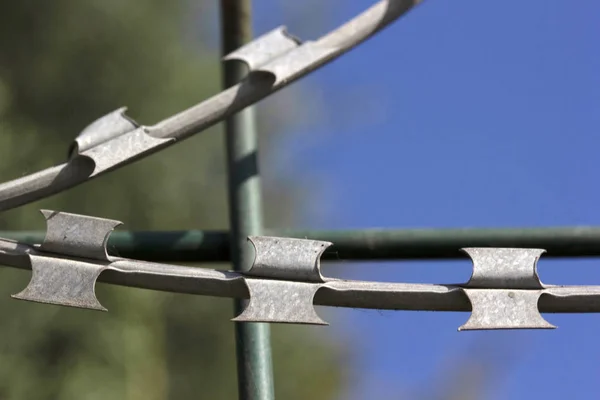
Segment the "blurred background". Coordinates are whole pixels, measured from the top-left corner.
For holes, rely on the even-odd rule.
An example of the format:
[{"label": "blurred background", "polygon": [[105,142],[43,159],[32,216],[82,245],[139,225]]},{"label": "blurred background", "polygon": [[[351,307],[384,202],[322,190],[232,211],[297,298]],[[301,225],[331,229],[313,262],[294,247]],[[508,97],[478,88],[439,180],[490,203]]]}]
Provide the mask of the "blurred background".
[{"label": "blurred background", "polygon": [[[598,49],[600,3],[592,1],[533,0],[510,6],[504,2],[467,0],[451,2],[427,1],[359,48],[258,105],[267,226],[273,228],[342,229],[346,228],[501,227],[600,225],[600,192],[596,187],[600,118],[600,53]],[[0,0],[0,181],[9,180],[64,161],[72,139],[91,121],[124,105],[139,123],[152,124],[220,91],[218,9],[217,1],[15,1]],[[597,315],[546,315],[557,331],[456,332],[469,315],[464,313],[391,312],[318,308],[331,327],[272,326],[277,399],[455,399],[596,398],[600,351],[597,340],[600,323]],[[0,399],[236,399],[235,362],[231,301],[98,285],[98,295],[110,314],[9,300],[29,281],[29,274],[7,268],[0,270]],[[226,229],[227,217],[223,136],[220,125],[167,150],[60,195],[0,215],[0,230],[44,230],[40,207],[121,220],[131,230]],[[365,9],[373,2],[335,0],[294,2],[266,0],[254,4],[256,36],[283,24],[302,39],[314,39]],[[367,280],[444,283],[467,281],[471,271],[468,259],[449,262],[336,263],[325,267],[326,275]],[[600,284],[598,260],[542,260],[538,263],[542,281],[552,284]]]}]

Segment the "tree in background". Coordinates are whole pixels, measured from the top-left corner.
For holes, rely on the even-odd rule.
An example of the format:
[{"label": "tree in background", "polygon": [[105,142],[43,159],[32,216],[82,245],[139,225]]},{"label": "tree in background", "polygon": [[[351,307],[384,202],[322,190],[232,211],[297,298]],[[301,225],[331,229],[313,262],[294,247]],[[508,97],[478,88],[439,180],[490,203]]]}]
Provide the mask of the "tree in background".
[{"label": "tree in background", "polygon": [[[49,2],[0,0],[0,139],[1,181],[8,180],[65,161],[70,141],[91,121],[126,104],[129,108],[128,116],[148,125],[219,92],[219,55],[203,46],[201,40],[184,41],[190,30],[191,10],[205,19],[208,5],[156,0],[140,2],[111,0],[78,2],[63,0]],[[99,285],[98,296],[111,312],[104,313],[8,300],[8,296],[26,286],[29,274],[1,268],[1,291],[0,398],[21,399],[105,399],[150,400],[199,398],[216,399],[236,398],[235,363],[231,300],[164,293]],[[39,208],[47,208],[122,220],[128,229],[221,229],[227,226],[226,188],[223,137],[219,126],[158,154],[49,199],[3,213],[0,219],[0,229],[45,229]],[[274,326],[273,338],[277,397],[288,399],[334,399],[345,378],[340,341],[329,338],[325,330],[293,326]],[[270,182],[264,189],[267,217],[270,226],[292,224],[292,210],[300,209],[293,178]],[[261,122],[261,144],[267,154],[277,147],[277,131],[295,115],[287,113],[285,119]]]}]

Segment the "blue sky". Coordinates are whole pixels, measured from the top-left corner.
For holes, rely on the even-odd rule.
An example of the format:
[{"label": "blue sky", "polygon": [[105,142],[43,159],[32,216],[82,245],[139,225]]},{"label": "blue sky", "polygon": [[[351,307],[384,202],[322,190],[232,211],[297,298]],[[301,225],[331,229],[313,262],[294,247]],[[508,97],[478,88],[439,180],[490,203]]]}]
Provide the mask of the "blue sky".
[{"label": "blue sky", "polygon": [[[598,151],[600,143],[600,1],[531,0],[517,3],[478,0],[446,1],[429,0],[369,41],[298,84],[327,107],[327,115],[310,126],[310,132],[296,132],[288,147],[296,173],[319,177],[322,188],[314,194],[314,204],[325,205],[326,212],[316,213],[304,222],[305,227],[319,228],[500,227],[600,225],[600,191],[596,179],[600,166]],[[451,374],[463,357],[474,356],[498,366],[485,399],[531,399],[596,398],[600,368],[600,317],[596,315],[545,315],[546,319],[560,327],[554,331],[456,332],[469,315],[464,313],[386,312],[359,310],[334,311],[336,322],[330,329],[348,334],[356,347],[354,357],[355,378],[344,399],[415,397],[415,393],[428,392],[441,380],[460,381]],[[366,263],[346,265],[341,269],[346,277],[370,280],[443,283],[468,280],[471,263],[462,261]],[[266,2],[256,6],[256,35],[285,23],[292,32],[311,39],[365,9],[372,2],[335,0],[328,2],[317,32],[292,21],[279,2]],[[553,284],[600,284],[600,260],[542,260],[538,268],[543,282]],[[473,369],[473,381],[483,366]]]}]

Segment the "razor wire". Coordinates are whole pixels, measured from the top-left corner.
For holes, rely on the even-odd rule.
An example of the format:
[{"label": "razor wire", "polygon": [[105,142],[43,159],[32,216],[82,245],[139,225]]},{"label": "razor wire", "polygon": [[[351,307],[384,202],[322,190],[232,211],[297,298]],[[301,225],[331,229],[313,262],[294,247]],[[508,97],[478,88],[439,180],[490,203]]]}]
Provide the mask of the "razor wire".
[{"label": "razor wire", "polygon": [[330,62],[369,38],[397,19],[422,0],[382,0],[353,19],[315,41],[301,41],[288,33],[285,27],[279,27],[261,36],[225,57],[225,60],[237,60],[245,62],[251,68],[248,77],[238,84],[192,107],[151,126],[140,125],[125,115],[126,108],[122,107],[96,120],[83,130],[72,145],[69,162],[0,184],[0,211],[11,209],[58,193],[150,155],[204,130],[270,95]]},{"label": "razor wire", "polygon": [[466,248],[462,250],[473,260],[473,274],[466,284],[437,284],[394,283],[337,279],[322,276],[319,258],[332,242],[282,237],[256,236],[248,238],[255,250],[255,260],[250,270],[244,273],[150,262],[110,256],[105,248],[110,234],[120,221],[47,210],[41,210],[47,222],[46,237],[41,244],[31,245],[0,238],[0,264],[33,271],[28,287],[12,297],[19,299],[52,304],[106,311],[96,298],[94,288],[97,280],[119,285],[179,293],[249,299],[248,307],[233,321],[327,325],[314,310],[314,305],[374,309],[430,311],[472,311],[471,317],[459,330],[556,328],[542,318],[540,312],[559,313],[581,313],[600,312],[600,286],[563,286],[542,284],[537,273],[537,263],[544,249],[506,248]]},{"label": "razor wire", "polygon": [[[126,286],[188,294],[249,299],[247,306],[232,321],[328,325],[315,310],[315,305],[356,308],[437,311],[472,311],[469,319],[458,330],[523,329],[551,329],[556,327],[542,317],[541,312],[565,313],[600,312],[600,286],[567,286],[543,285],[537,273],[537,262],[546,250],[534,248],[470,247],[461,250],[473,261],[473,273],[468,282],[449,284],[418,284],[347,280],[322,276],[320,258],[334,242],[273,236],[252,236],[247,238],[255,251],[254,263],[247,272],[237,272],[173,265],[112,256],[107,253],[108,238],[121,221],[42,209],[48,227],[42,244],[33,245],[0,238],[0,264],[32,271],[31,280],[23,290],[12,296],[17,299],[65,306],[107,311],[95,296],[95,284],[99,281]],[[152,126],[139,125],[125,115],[125,108],[120,108],[95,121],[82,131],[72,144],[69,162],[0,185],[0,210],[8,210],[55,194],[159,151],[209,127],[310,73],[358,45],[398,18],[421,1],[415,0],[385,0],[378,3],[347,23],[315,41],[302,42],[280,27],[267,33],[230,54],[224,59],[245,61],[251,72],[245,80],[203,102]]]}]

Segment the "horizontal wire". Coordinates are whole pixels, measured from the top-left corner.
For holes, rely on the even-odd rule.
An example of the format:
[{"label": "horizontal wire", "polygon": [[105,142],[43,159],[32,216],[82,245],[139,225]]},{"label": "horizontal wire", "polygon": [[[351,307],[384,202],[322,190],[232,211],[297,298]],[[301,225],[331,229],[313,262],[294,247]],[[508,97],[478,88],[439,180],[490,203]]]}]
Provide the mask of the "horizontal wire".
[{"label": "horizontal wire", "polygon": [[[334,243],[323,255],[323,261],[403,260],[450,259],[466,258],[465,254],[460,252],[460,248],[473,247],[536,248],[545,249],[544,258],[555,257],[600,257],[600,227],[549,227],[539,228],[478,229],[471,228],[451,229],[377,229],[326,231],[296,230],[265,230],[265,235],[327,241]],[[158,262],[230,262],[229,235],[227,231],[211,231],[191,230],[189,231],[116,231],[111,234],[108,244],[108,252],[115,256]],[[0,237],[11,239],[31,244],[40,243],[44,240],[45,232],[39,231],[0,231]]]},{"label": "horizontal wire", "polygon": [[[319,287],[314,298],[314,305],[354,308],[398,310],[441,311],[471,311],[471,306],[461,284],[424,284],[376,282],[330,279],[326,279],[325,283],[313,283]],[[249,298],[249,293],[245,281],[252,278],[236,272],[146,262],[142,261],[116,258],[100,276],[98,281],[123,286],[178,293],[234,298]],[[538,305],[540,312],[557,313],[600,313],[600,286],[548,286],[543,289],[536,289],[541,295]],[[39,251],[35,246],[0,239],[0,264],[26,270],[32,269],[28,255],[54,256],[48,253]]]}]

